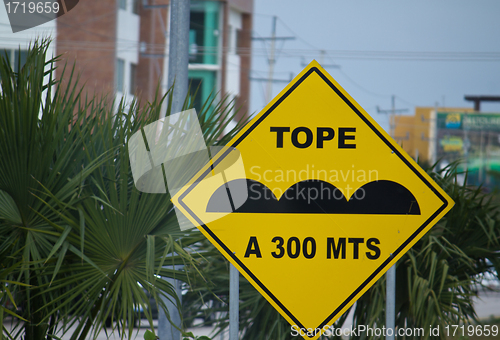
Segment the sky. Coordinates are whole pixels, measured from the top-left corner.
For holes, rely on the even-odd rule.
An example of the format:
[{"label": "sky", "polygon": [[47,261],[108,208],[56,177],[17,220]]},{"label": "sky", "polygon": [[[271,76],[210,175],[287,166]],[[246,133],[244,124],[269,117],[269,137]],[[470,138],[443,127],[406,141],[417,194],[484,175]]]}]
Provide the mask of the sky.
[{"label": "sky", "polygon": [[[275,0],[254,0],[253,37],[271,37],[273,16],[277,16],[277,37],[295,37],[295,40],[277,41],[274,79],[290,80],[290,74],[297,75],[313,58],[321,63],[333,77],[384,129],[388,129],[388,114],[377,114],[377,106],[386,110],[391,109],[391,96],[396,95],[396,108],[409,110],[404,114],[413,114],[415,106],[472,107],[472,103],[464,100],[464,95],[500,95],[500,0]],[[13,35],[8,26],[4,7],[0,5],[0,40],[13,46],[38,34],[46,35],[55,26],[53,22]],[[269,42],[254,40],[250,74],[254,78],[268,78]],[[257,114],[265,105],[266,82],[251,81],[250,111]],[[482,112],[500,112],[500,103],[482,103]],[[275,82],[273,86],[273,98],[285,87],[287,82]],[[320,49],[326,51],[321,57]],[[339,68],[327,67],[336,64]]]},{"label": "sky", "polygon": [[[297,75],[312,58],[323,64],[326,70],[384,129],[388,129],[389,116],[377,113],[377,106],[383,109],[391,109],[392,95],[396,95],[396,109],[409,109],[405,114],[413,114],[415,106],[472,107],[472,103],[464,100],[464,95],[500,95],[500,0],[422,0],[416,1],[400,0],[254,0],[253,37],[271,37],[273,16],[277,16],[276,37],[295,37],[294,40],[277,41],[274,79],[290,79],[290,74]],[[255,78],[267,78],[269,67],[268,59],[270,43],[254,39],[251,76]],[[250,112],[259,112],[265,105],[266,82],[252,80]],[[500,112],[500,103],[482,103],[482,112]],[[275,82],[273,86],[272,97],[276,95],[286,86],[286,82]],[[339,65],[338,69],[327,65]],[[320,50],[326,51],[322,57]]]}]

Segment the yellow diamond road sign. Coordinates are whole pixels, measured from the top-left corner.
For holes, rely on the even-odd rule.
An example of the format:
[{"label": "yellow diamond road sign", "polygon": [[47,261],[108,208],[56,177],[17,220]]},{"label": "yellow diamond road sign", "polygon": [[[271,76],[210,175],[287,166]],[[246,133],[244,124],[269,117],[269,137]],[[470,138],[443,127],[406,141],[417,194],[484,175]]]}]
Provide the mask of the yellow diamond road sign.
[{"label": "yellow diamond road sign", "polygon": [[[317,62],[313,61],[261,112],[180,191],[173,198],[174,205],[187,216],[219,250],[296,329],[326,329],[339,317],[436,223],[450,210],[454,203],[449,197],[339,85]],[[244,172],[230,170],[235,149],[239,152]],[[236,198],[235,187],[248,189],[243,200]],[[308,339],[318,339],[320,332],[303,336]],[[224,181],[211,179],[225,173]],[[233,204],[231,196],[239,203]]]}]

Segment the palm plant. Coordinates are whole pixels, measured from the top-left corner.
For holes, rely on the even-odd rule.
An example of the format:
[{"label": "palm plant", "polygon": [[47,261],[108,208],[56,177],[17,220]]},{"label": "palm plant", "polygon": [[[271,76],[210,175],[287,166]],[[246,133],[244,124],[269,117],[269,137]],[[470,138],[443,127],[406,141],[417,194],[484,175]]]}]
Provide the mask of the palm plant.
[{"label": "palm plant", "polygon": [[[44,188],[48,188],[58,200],[71,202],[79,200],[78,194],[84,178],[95,168],[96,161],[89,163],[87,167],[83,167],[85,156],[83,151],[84,145],[78,136],[90,134],[91,125],[81,125],[84,109],[76,106],[81,94],[74,85],[66,88],[54,87],[56,83],[53,77],[55,59],[46,61],[48,42],[45,41],[32,45],[24,67],[17,73],[12,70],[10,60],[4,55],[0,60],[0,74],[1,82],[0,107],[0,250],[10,249],[10,261],[19,268],[8,275],[9,280],[23,282],[26,286],[15,286],[13,293],[20,307],[22,316],[28,321],[20,324],[27,339],[42,338],[57,323],[57,316],[48,322],[41,322],[47,311],[45,304],[56,297],[50,294],[42,294],[40,287],[49,283],[51,278],[46,275],[40,275],[45,269],[44,263],[64,233],[55,230],[45,219],[57,221],[59,217],[39,198],[34,195]],[[70,252],[79,253],[79,249],[71,248]],[[43,199],[52,200],[46,195],[40,195]]]},{"label": "palm plant", "polygon": [[[116,328],[121,329],[134,323],[138,307],[144,310],[152,329],[153,325],[149,296],[153,296],[160,307],[166,311],[161,295],[179,305],[175,291],[166,278],[174,278],[188,282],[187,272],[196,267],[193,256],[185,249],[205,238],[198,232],[181,232],[168,194],[143,194],[135,188],[130,168],[127,140],[143,126],[157,120],[163,98],[157,103],[152,104],[139,116],[134,104],[126,111],[122,101],[113,120],[101,117],[92,136],[85,143],[89,161],[98,157],[106,150],[113,150],[113,157],[106,159],[103,165],[89,177],[91,181],[85,191],[94,199],[85,200],[73,208],[75,212],[66,214],[65,219],[76,230],[84,224],[85,233],[81,232],[75,240],[76,244],[83,244],[84,252],[90,261],[77,269],[68,269],[69,278],[61,270],[57,273],[63,277],[55,281],[48,290],[60,291],[72,287],[58,298],[72,305],[72,312],[84,316],[72,338],[84,339],[92,326],[96,336],[107,317],[117,321]],[[218,128],[233,117],[228,113],[232,106],[216,105],[215,113],[208,109],[200,113],[199,118],[207,143],[215,143],[223,130]],[[183,264],[187,271],[164,268],[166,264],[174,267]],[[70,303],[77,296],[86,296],[84,303]],[[133,331],[132,327],[128,327],[129,337]],[[228,136],[217,141],[222,143]],[[92,309],[86,308],[90,302]],[[81,284],[83,278],[86,284]]]},{"label": "palm plant", "polygon": [[[18,321],[11,336],[32,339],[59,337],[76,325],[70,339],[85,339],[89,334],[97,335],[107,319],[122,336],[132,335],[135,321],[142,309],[152,329],[151,295],[159,308],[165,308],[161,295],[177,304],[179,300],[166,278],[188,281],[190,270],[196,270],[196,256],[185,250],[203,238],[199,232],[180,232],[169,194],[144,194],[135,189],[130,167],[127,140],[142,127],[157,120],[168,93],[143,106],[134,101],[131,105],[94,98],[83,98],[75,80],[69,87],[53,78],[55,59],[46,60],[47,42],[33,44],[23,69],[17,74],[12,71],[7,60],[1,61],[2,94],[0,98],[0,229],[0,247],[13,243],[14,262],[20,263],[20,269],[9,274],[29,286],[13,286],[15,301],[23,301],[21,314],[28,322]],[[224,129],[235,115],[234,104],[226,99],[217,104],[213,99],[203,106],[199,119],[207,145],[224,144],[242,127],[240,123],[224,137]],[[184,270],[175,269],[178,264],[184,264]],[[175,266],[168,269],[166,264]]]},{"label": "palm plant", "polygon": [[[457,177],[456,163],[438,172],[429,172],[436,182],[441,185],[455,202],[455,207],[397,263],[397,282],[396,309],[397,315],[396,326],[401,327],[422,327],[426,330],[440,326],[442,330],[447,325],[477,321],[473,300],[482,284],[482,280],[485,275],[494,275],[498,280],[500,271],[500,217],[497,205],[493,203],[494,195],[484,195],[481,188],[468,187],[464,185],[457,185]],[[355,322],[359,324],[384,324],[385,313],[384,306],[385,293],[382,279],[356,303]],[[427,332],[423,339],[434,338]],[[441,332],[440,338],[445,338]]]},{"label": "palm plant", "polygon": [[[500,215],[492,194],[484,194],[482,189],[458,185],[456,163],[436,172],[433,166],[427,171],[433,178],[450,196],[455,202],[455,207],[428,233],[397,262],[396,327],[422,327],[426,330],[425,339],[433,338],[428,333],[428,327],[432,327],[471,322],[477,318],[474,308],[473,300],[482,284],[482,278],[486,275],[494,275],[498,280],[500,271]],[[186,315],[192,318],[205,318],[208,323],[215,323],[220,332],[229,326],[227,310],[229,294],[228,263],[212,245],[206,242],[202,244],[207,253],[212,255],[204,267],[203,276],[211,280],[212,286],[201,285],[189,293]],[[301,337],[292,337],[289,323],[240,275],[240,327],[243,339],[292,339]],[[354,306],[354,325],[369,325],[373,327],[385,325],[385,277],[382,278],[360,298]],[[347,316],[348,311],[336,322],[335,327],[342,327]],[[352,339],[370,339],[364,334],[358,334]],[[208,315],[216,315],[216,319],[209,319]],[[439,335],[444,338],[443,331]]]},{"label": "palm plant", "polygon": [[0,333],[0,338],[6,328],[4,324],[5,316],[9,315],[17,319],[26,320],[16,313],[18,307],[13,296],[10,286],[15,285],[26,286],[23,283],[10,280],[8,278],[11,273],[19,267],[20,263],[12,263],[11,247],[8,247],[0,252],[0,323],[2,326],[2,330]]}]

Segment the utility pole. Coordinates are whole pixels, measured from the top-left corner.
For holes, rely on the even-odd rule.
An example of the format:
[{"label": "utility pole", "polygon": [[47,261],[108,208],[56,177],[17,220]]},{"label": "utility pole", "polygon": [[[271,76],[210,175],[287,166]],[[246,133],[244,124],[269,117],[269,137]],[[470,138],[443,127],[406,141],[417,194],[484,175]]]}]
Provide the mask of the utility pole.
[{"label": "utility pole", "polygon": [[272,93],[272,83],[275,61],[275,50],[276,34],[276,30],[277,18],[275,15],[273,18],[273,22],[271,40],[271,45],[269,63],[269,69],[267,87],[266,95],[266,99],[267,103],[269,103],[271,99]]},{"label": "utility pole", "polygon": [[[172,95],[172,102],[171,113],[177,113],[182,111],[182,107],[188,91],[188,79],[189,35],[190,4],[190,0],[170,0],[170,23],[169,46],[168,75],[168,88],[175,84]],[[169,299],[162,297],[166,305],[172,322],[170,323],[162,309],[159,310],[158,321],[158,335],[160,340],[180,340],[181,336],[179,329],[181,328],[181,317],[178,310],[179,306],[175,306]],[[166,279],[173,287],[180,301],[182,300],[181,282],[171,278]],[[162,110],[160,118],[164,118],[167,110]]]},{"label": "utility pole", "polygon": [[390,121],[390,136],[395,139],[395,134],[394,136],[395,130],[395,117],[396,113],[401,113],[406,112],[409,110],[407,109],[396,109],[395,106],[395,95],[392,95],[392,106],[390,110],[382,110],[378,105],[377,108],[377,112],[380,113],[387,114],[391,114]]},{"label": "utility pole", "polygon": [[168,66],[168,87],[170,87],[175,83],[172,100],[172,113],[180,112],[188,91],[188,74],[189,52],[189,31],[190,9],[190,0],[172,0],[171,3],[169,55]]},{"label": "utility pole", "polygon": [[[386,328],[392,330],[391,334],[386,335],[386,340],[394,340],[395,338],[394,331],[395,333],[395,321],[396,289],[396,263],[386,272]],[[382,110],[377,106],[378,113],[391,113],[390,124],[390,134],[392,138],[395,138],[395,117],[396,113],[400,113],[408,111],[407,109],[396,109],[395,104],[395,95],[392,95],[392,106],[390,110]]]},{"label": "utility pole", "polygon": [[[267,81],[266,98],[266,104],[270,102],[272,98],[272,85],[274,81],[273,77],[274,73],[274,68],[276,60],[275,54],[276,52],[276,40],[294,40],[296,37],[276,37],[277,16],[273,16],[273,21],[272,28],[271,37],[253,37],[252,40],[260,40],[264,41],[271,40],[270,55],[268,61],[269,65],[269,69]],[[251,79],[254,80],[261,80],[259,79]],[[281,79],[277,81],[282,81]]]},{"label": "utility pole", "polygon": [[[335,68],[339,69],[340,67],[340,65],[336,64],[325,64],[325,60],[326,52],[325,50],[320,50],[320,54],[318,62],[324,68]],[[302,67],[306,67],[308,64],[304,59],[303,57],[301,63]]]},{"label": "utility pole", "polygon": [[230,264],[230,272],[229,309],[229,340],[239,340],[239,272],[237,268],[232,264]]},{"label": "utility pole", "polygon": [[[293,79],[293,74],[291,71],[290,76],[290,78],[288,79],[272,79],[273,84],[274,83],[278,83],[280,82],[284,83],[288,83],[292,81]],[[257,81],[267,82],[266,83],[269,81],[269,78],[250,77],[249,77],[250,80]]]}]

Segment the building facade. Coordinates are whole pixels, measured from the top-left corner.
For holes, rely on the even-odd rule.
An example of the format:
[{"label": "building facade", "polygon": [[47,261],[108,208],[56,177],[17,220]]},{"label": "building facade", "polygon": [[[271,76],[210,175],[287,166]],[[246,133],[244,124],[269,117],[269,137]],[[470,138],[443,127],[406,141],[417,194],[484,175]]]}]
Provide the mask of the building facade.
[{"label": "building facade", "polygon": [[[167,90],[169,9],[169,0],[123,0],[111,1],[88,0],[80,1],[76,9],[57,19],[56,49],[63,57],[59,66],[60,71],[66,63],[75,67],[85,85],[87,93],[109,94],[116,93],[118,97],[124,96],[129,101],[137,97],[141,102],[152,101],[158,92],[160,96]],[[242,108],[242,113],[248,111],[250,85],[249,80],[252,16],[253,2],[240,0],[214,1],[199,1],[191,0],[189,43],[189,74],[191,93],[196,93],[194,103],[197,110],[211,95],[219,99],[227,95]]]},{"label": "building facade", "polygon": [[[14,70],[18,71],[21,66],[25,63],[29,46],[37,38],[50,38],[55,36],[56,32],[56,26],[55,21],[50,21],[46,23],[27,30],[18,32],[13,34],[10,27],[10,23],[5,6],[0,5],[0,53],[4,56],[8,57]],[[55,55],[55,41],[49,47],[47,52],[49,56]]]},{"label": "building facade", "polygon": [[467,172],[467,176],[460,175],[459,180],[467,181],[468,185],[481,186],[487,189],[500,188],[500,113],[488,113],[478,112],[471,108],[446,108],[416,107],[414,116],[397,116],[390,118],[394,128],[394,138],[410,156],[430,165],[437,162],[439,168],[443,168],[456,161],[458,172]]},{"label": "building facade", "polygon": [[236,102],[236,106],[242,108],[241,112],[249,112],[250,82],[249,78],[252,20],[253,1],[236,0],[222,1],[199,1],[193,0],[191,4],[189,42],[189,77],[192,89],[198,91],[195,101],[195,107],[199,109],[202,103],[214,93],[220,97],[227,96]]},{"label": "building facade", "polygon": [[414,116],[404,115],[391,116],[391,125],[393,126],[394,136],[392,136],[396,141],[412,158],[429,163],[434,163],[437,159],[436,141],[437,117],[437,112],[473,112],[472,108],[458,108],[416,107]]}]

